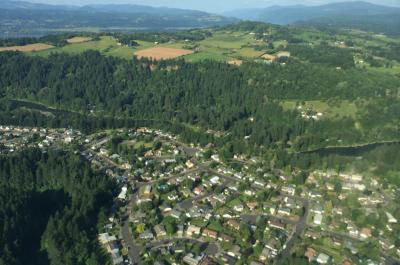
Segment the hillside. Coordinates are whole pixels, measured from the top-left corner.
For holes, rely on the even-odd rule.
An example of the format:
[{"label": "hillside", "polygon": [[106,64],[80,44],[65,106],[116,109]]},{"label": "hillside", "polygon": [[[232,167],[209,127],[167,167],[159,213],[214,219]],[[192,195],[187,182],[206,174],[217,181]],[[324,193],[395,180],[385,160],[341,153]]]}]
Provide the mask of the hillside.
[{"label": "hillside", "polygon": [[198,11],[180,9],[164,8],[156,8],[138,5],[93,5],[81,7],[73,6],[60,6],[40,4],[36,4],[25,2],[6,1],[0,8],[0,37],[40,36],[56,32],[66,32],[86,31],[95,32],[107,30],[119,31],[140,30],[166,30],[188,28],[197,28],[224,25],[236,22],[236,19],[228,18],[221,16]]},{"label": "hillside", "polygon": [[284,6],[274,6],[263,9],[244,9],[232,11],[225,14],[226,15],[244,19],[267,22],[277,24],[303,24],[311,25],[355,28],[368,31],[382,32],[392,34],[396,34],[400,33],[400,8],[390,7],[372,4],[366,2],[358,1],[356,2],[346,2],[317,6],[306,6],[302,5]]}]

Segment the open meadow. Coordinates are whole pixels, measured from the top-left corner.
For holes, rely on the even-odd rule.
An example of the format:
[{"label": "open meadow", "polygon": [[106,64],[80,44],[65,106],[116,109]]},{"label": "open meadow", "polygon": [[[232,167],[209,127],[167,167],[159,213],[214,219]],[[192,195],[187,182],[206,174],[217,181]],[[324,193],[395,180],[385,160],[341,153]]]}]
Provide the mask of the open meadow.
[{"label": "open meadow", "polygon": [[47,50],[53,48],[54,46],[48,44],[40,43],[35,43],[37,44],[32,44],[21,46],[2,47],[0,47],[0,52],[5,51],[14,51],[29,52],[33,52]]}]

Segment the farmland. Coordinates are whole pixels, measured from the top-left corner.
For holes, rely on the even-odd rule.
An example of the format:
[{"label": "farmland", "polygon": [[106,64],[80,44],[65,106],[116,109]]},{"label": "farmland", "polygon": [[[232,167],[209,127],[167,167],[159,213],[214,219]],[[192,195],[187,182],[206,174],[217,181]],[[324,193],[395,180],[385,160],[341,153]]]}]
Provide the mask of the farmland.
[{"label": "farmland", "polygon": [[[113,56],[126,59],[132,58],[135,54],[141,57],[151,57],[157,59],[169,59],[182,56],[188,61],[193,62],[208,59],[223,61],[227,61],[240,59],[243,60],[257,58],[261,56],[265,51],[257,50],[254,47],[263,43],[255,40],[255,37],[246,32],[232,32],[221,30],[214,30],[212,36],[200,41],[191,41],[177,40],[159,44],[147,41],[140,40],[136,40],[138,46],[133,47],[120,44],[114,37],[108,36],[102,36],[96,40],[86,37],[75,37],[67,40],[68,44],[62,47],[49,47],[45,50],[26,50],[30,55],[41,56],[47,56],[53,53],[65,52],[71,54],[81,53],[87,50],[96,50],[107,56]],[[175,51],[170,49],[177,49],[182,50],[179,52]]]},{"label": "farmland", "polygon": [[191,54],[194,52],[190,50],[188,50],[171,48],[163,47],[154,47],[156,48],[151,48],[143,50],[141,50],[135,53],[135,55],[139,58],[151,58],[155,60],[171,59]]},{"label": "farmland", "polygon": [[27,52],[31,52],[47,50],[53,48],[53,46],[51,45],[46,44],[42,43],[35,43],[37,44],[32,44],[21,46],[2,47],[0,47],[0,52],[5,51],[16,51]]},{"label": "farmland", "polygon": [[69,44],[80,43],[86,42],[92,40],[92,38],[86,37],[74,37],[67,40],[67,41]]}]

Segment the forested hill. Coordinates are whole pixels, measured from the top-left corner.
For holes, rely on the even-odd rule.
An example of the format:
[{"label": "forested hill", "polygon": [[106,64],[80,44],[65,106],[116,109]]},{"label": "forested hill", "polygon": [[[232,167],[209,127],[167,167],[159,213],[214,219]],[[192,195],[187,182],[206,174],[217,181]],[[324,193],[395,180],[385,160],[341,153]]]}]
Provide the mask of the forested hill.
[{"label": "forested hill", "polygon": [[[323,64],[312,64],[294,59],[285,65],[279,64],[268,65],[251,63],[238,67],[214,61],[205,61],[197,63],[186,63],[182,60],[154,62],[134,59],[129,61],[100,55],[98,52],[90,51],[77,55],[56,54],[47,58],[31,57],[16,53],[0,53],[0,93],[5,97],[26,99],[61,108],[75,110],[85,113],[90,111],[99,116],[170,121],[198,126],[204,130],[211,129],[229,133],[229,145],[239,152],[246,152],[251,146],[278,147],[290,147],[301,150],[341,143],[349,144],[379,139],[400,139],[399,131],[394,125],[399,122],[398,109],[400,107],[396,96],[398,92],[399,78],[393,75],[352,68],[339,70]],[[284,100],[325,100],[334,98],[338,100],[358,101],[359,111],[356,117],[348,115],[317,121],[305,120],[296,111],[285,111],[280,104]],[[0,118],[5,123],[14,117],[20,117],[25,122],[29,122],[29,114],[18,116],[4,105]]]},{"label": "forested hill", "polygon": [[272,23],[279,24],[295,24],[317,26],[323,27],[346,28],[354,28],[363,30],[396,35],[400,35],[400,8],[377,5],[360,1],[336,3],[318,6],[306,6],[302,5],[288,6],[275,6],[262,9],[246,9],[233,11],[225,14],[242,19],[247,19]]},{"label": "forested hill", "polygon": [[67,152],[50,150],[46,153],[38,149],[29,149],[10,156],[0,156],[0,216],[8,218],[0,218],[0,244],[2,248],[0,252],[0,264],[11,265],[27,264],[34,265],[61,264],[77,265],[82,264],[108,264],[108,258],[104,254],[97,240],[97,235],[103,226],[112,203],[114,185],[107,176],[98,174],[92,171],[89,163],[77,155]]},{"label": "forested hill", "polygon": [[61,6],[38,4],[14,1],[7,1],[0,6],[0,37],[23,36],[38,36],[45,35],[49,33],[71,31],[69,32],[79,31],[108,30],[120,30],[124,31],[141,30],[162,30],[181,29],[205,27],[224,25],[236,22],[236,19],[228,18],[219,15],[215,15],[204,12],[189,10],[165,8],[155,8],[146,6],[130,5],[94,5],[81,7],[69,6]]}]

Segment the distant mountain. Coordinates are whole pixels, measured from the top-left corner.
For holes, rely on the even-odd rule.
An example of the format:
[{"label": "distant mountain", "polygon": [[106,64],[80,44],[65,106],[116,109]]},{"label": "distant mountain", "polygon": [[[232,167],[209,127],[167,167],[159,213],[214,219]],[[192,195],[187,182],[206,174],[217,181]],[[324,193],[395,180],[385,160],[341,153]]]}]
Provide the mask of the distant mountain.
[{"label": "distant mountain", "polygon": [[50,32],[67,31],[102,30],[121,30],[125,31],[134,30],[170,30],[216,26],[230,24],[238,21],[237,19],[224,17],[199,11],[159,7],[159,8],[137,5],[89,5],[81,7],[75,6],[66,6],[39,4],[25,2],[5,0],[0,7],[0,37],[38,36],[46,34]]},{"label": "distant mountain", "polygon": [[[389,33],[395,33],[400,31],[400,8],[382,6],[360,1],[348,2],[336,3],[319,6],[306,6],[302,5],[288,6],[274,6],[262,9],[245,9],[237,10],[225,13],[225,15],[244,19],[280,24],[300,24],[324,26],[352,27],[365,30],[378,31]],[[391,28],[397,26],[397,28]]]}]

